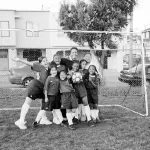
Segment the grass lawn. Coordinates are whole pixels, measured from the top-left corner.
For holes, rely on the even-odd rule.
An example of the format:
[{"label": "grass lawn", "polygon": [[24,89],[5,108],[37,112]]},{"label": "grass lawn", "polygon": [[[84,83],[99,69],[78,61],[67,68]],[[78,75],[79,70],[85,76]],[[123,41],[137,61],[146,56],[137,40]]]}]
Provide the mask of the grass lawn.
[{"label": "grass lawn", "polygon": [[[27,123],[28,129],[23,131],[17,128],[13,123],[19,118],[20,110],[0,110],[0,150],[25,150],[23,149],[32,150],[150,150],[150,119],[147,117],[141,117],[137,115],[118,107],[100,107],[101,113],[104,119],[101,123],[97,124],[97,126],[92,128],[88,127],[86,123],[82,122],[81,124],[77,125],[77,130],[72,131],[67,128],[58,126],[53,124],[48,126],[40,126],[33,130],[31,126],[39,110],[31,110],[27,116]],[[2,97],[0,100],[0,108],[20,108],[24,101],[24,97],[14,96],[10,96],[4,99]],[[123,105],[131,108],[138,111],[138,112],[145,113],[143,106],[143,98],[138,96],[130,96],[124,101]],[[124,99],[124,97],[118,96],[111,97],[109,96],[100,97],[100,104],[120,104]],[[40,100],[37,100],[33,105],[33,107],[40,107]],[[48,113],[48,117],[51,121],[52,118],[50,113]]]}]

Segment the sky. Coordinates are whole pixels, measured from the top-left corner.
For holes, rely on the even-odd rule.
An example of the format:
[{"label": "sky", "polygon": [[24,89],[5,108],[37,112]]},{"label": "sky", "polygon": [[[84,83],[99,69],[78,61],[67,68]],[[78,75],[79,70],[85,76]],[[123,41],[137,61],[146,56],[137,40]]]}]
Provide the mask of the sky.
[{"label": "sky", "polygon": [[[49,9],[53,12],[58,12],[60,7],[60,4],[63,3],[64,0],[0,0],[0,9],[5,9],[22,10],[42,10],[42,4],[44,9]],[[134,9],[133,16],[133,23],[134,31],[140,31],[145,29],[146,28],[150,27],[150,17],[148,17],[150,13],[150,0],[137,0],[138,4],[137,5]],[[64,1],[69,2],[71,3],[77,1],[75,0],[66,0]],[[84,0],[87,1],[89,0]]]}]

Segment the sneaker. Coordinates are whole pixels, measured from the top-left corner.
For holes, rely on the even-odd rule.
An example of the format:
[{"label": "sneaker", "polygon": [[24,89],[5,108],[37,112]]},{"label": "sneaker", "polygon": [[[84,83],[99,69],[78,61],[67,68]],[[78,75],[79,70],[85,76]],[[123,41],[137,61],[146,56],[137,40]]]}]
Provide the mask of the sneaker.
[{"label": "sneaker", "polygon": [[22,123],[22,122],[19,121],[21,120],[17,120],[15,123],[15,125],[21,129],[22,130],[28,129],[27,128],[25,124],[27,122]]},{"label": "sneaker", "polygon": [[39,123],[38,125],[37,121],[34,121],[32,125],[33,129],[34,128],[38,127]]},{"label": "sneaker", "polygon": [[79,122],[79,120],[78,119],[74,117],[73,120],[72,120],[74,125],[78,124]]},{"label": "sneaker", "polygon": [[90,127],[94,127],[95,125],[91,119],[89,122],[88,120],[88,124]]},{"label": "sneaker", "polygon": [[40,124],[43,125],[51,125],[53,123],[47,119],[41,119]]},{"label": "sneaker", "polygon": [[73,126],[75,125],[69,125],[68,128],[72,130],[76,130],[77,129]]}]

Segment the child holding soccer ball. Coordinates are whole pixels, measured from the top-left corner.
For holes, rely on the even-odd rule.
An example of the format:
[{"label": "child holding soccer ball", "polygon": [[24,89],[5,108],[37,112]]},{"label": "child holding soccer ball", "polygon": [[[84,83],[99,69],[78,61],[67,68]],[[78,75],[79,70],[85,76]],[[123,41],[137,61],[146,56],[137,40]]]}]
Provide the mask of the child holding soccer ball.
[{"label": "child holding soccer ball", "polygon": [[[87,117],[88,125],[91,127],[95,126],[92,120],[91,121],[90,109],[87,98],[87,92],[83,82],[82,75],[79,70],[79,61],[74,61],[72,67],[72,69],[70,73],[71,77],[73,81],[73,86],[75,90],[77,98],[82,100],[82,102],[84,106],[86,117]],[[76,117],[77,119],[77,116]]]},{"label": "child holding soccer ball", "polygon": [[98,74],[95,66],[94,65],[90,65],[88,69],[88,73],[85,80],[85,84],[87,91],[88,101],[90,106],[92,119],[93,119],[94,123],[99,123],[100,121],[99,116],[98,101],[98,87],[100,80],[100,78]]}]

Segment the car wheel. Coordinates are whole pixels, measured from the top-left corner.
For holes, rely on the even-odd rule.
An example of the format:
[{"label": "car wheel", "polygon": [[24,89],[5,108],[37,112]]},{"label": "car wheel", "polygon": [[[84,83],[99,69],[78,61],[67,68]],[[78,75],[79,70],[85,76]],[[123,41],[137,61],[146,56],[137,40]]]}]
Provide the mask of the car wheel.
[{"label": "car wheel", "polygon": [[23,81],[23,86],[26,87],[27,87],[31,80],[35,79],[31,77],[27,77],[29,78],[25,78]]}]

